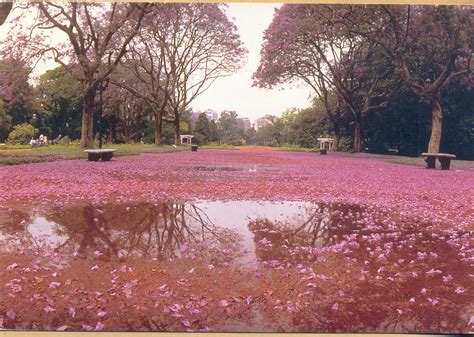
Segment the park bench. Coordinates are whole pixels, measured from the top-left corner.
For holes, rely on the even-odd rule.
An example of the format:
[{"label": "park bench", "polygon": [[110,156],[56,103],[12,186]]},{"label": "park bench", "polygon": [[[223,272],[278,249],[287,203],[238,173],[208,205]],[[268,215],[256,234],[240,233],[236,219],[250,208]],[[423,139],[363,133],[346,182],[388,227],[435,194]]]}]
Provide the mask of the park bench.
[{"label": "park bench", "polygon": [[103,161],[109,161],[113,157],[113,153],[114,151],[115,153],[116,149],[87,149],[89,150],[84,150],[88,155],[88,160],[91,161],[97,161],[100,159]]},{"label": "park bench", "polygon": [[443,153],[422,153],[422,157],[423,157],[427,165],[426,167],[429,169],[434,169],[436,165],[435,166],[436,159],[438,159],[441,165],[441,169],[444,170],[449,170],[450,166],[451,159],[455,159],[456,157],[455,155]]}]

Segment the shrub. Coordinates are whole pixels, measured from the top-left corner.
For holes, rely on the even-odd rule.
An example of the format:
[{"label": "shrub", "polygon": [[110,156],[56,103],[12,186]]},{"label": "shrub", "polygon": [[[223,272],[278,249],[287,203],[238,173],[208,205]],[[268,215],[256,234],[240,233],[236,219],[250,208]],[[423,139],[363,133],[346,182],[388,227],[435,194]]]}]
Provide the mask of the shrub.
[{"label": "shrub", "polygon": [[37,131],[32,125],[27,123],[22,123],[24,124],[19,124],[14,126],[12,131],[9,133],[7,142],[10,144],[14,145],[19,144],[28,144],[30,140],[34,137],[35,131]]},{"label": "shrub", "polygon": [[65,136],[60,139],[59,139],[57,143],[60,145],[70,145],[71,143],[71,139],[67,136]]}]

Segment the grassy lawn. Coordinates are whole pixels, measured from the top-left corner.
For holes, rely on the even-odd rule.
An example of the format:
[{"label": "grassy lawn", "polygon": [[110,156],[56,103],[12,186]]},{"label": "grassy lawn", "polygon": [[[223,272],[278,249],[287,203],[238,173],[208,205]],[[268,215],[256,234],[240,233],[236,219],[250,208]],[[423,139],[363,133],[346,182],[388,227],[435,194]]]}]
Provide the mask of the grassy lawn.
[{"label": "grassy lawn", "polygon": [[[32,163],[73,159],[84,159],[88,157],[78,145],[52,145],[45,147],[32,148],[28,145],[18,145],[14,146],[0,146],[0,165],[12,165],[26,163]],[[188,150],[189,146],[174,147],[170,145],[157,146],[148,144],[104,144],[103,148],[112,148],[117,149],[113,156],[137,155],[143,153],[162,153]]]}]

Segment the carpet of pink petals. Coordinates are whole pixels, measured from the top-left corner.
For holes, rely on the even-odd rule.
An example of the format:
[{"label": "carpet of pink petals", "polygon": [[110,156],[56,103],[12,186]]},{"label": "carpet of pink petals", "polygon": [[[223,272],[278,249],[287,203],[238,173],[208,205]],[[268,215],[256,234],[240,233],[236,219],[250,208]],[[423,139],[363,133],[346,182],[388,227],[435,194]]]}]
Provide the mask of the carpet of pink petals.
[{"label": "carpet of pink petals", "polygon": [[472,230],[474,222],[474,170],[428,170],[422,167],[387,163],[379,159],[355,158],[332,155],[323,156],[314,153],[258,152],[206,150],[195,153],[185,152],[145,155],[115,158],[110,162],[89,162],[85,160],[74,160],[0,167],[0,205],[18,204],[43,204],[60,206],[75,201],[86,201],[97,205],[106,202],[154,201],[172,199],[187,201],[198,199],[215,200],[301,200],[320,202],[339,202],[368,205],[392,212],[403,218],[416,219],[445,227]]},{"label": "carpet of pink petals", "polygon": [[[0,254],[0,280],[5,304],[0,301],[0,327],[39,330],[136,330],[141,329],[175,331],[306,331],[355,332],[468,332],[474,329],[474,310],[472,305],[474,249],[471,242],[474,225],[474,170],[428,170],[422,167],[386,163],[381,159],[307,153],[205,150],[197,152],[182,152],[121,157],[109,162],[92,162],[77,160],[0,167],[0,212],[13,220],[12,232],[21,232],[22,222],[15,224],[14,209],[31,209],[34,205],[46,208],[88,203],[99,206],[108,204],[121,205],[144,202],[151,203],[173,199],[181,201],[204,200],[301,200],[334,206],[330,221],[353,224],[337,242],[325,247],[313,246],[306,231],[300,238],[286,238],[286,234],[270,223],[252,227],[263,268],[252,270],[233,269],[232,265],[214,266],[208,261],[185,256],[168,262],[133,260],[127,261],[137,272],[118,277],[118,270],[132,271],[119,262],[73,259],[70,266],[62,269],[49,266],[51,258],[61,260],[61,250],[24,253],[37,250],[33,244],[15,254]],[[144,318],[159,323],[140,325]],[[116,295],[124,289],[126,297]]]}]

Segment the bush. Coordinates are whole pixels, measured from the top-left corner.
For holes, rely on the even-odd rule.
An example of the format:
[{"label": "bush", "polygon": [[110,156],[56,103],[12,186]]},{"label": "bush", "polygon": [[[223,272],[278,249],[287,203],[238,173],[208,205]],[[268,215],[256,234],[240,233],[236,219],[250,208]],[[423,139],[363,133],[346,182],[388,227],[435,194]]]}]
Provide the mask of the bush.
[{"label": "bush", "polygon": [[57,143],[60,145],[70,145],[71,143],[71,139],[67,136],[65,136],[60,139],[59,139]]},{"label": "bush", "polygon": [[9,133],[7,142],[10,144],[14,145],[21,144],[28,144],[30,140],[34,137],[35,131],[37,131],[32,125],[27,123],[22,123],[24,124],[19,124],[14,126],[12,131]]}]

